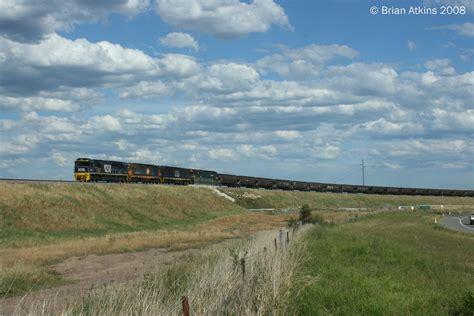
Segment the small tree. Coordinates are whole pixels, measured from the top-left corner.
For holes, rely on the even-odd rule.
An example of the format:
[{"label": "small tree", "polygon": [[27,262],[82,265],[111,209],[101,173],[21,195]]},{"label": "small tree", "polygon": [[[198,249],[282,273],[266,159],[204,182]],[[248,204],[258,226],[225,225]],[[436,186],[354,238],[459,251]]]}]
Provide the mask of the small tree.
[{"label": "small tree", "polygon": [[301,207],[300,212],[300,220],[304,223],[310,223],[311,221],[312,216],[311,214],[311,210],[309,206],[310,205],[305,204]]}]

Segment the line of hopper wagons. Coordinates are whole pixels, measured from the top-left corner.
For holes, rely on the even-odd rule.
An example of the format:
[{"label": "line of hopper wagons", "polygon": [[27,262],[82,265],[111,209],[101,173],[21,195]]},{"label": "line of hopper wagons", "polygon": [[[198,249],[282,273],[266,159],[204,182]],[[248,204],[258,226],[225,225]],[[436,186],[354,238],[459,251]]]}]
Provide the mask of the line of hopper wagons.
[{"label": "line of hopper wagons", "polygon": [[474,191],[468,190],[434,189],[393,187],[322,183],[287,180],[224,174],[209,170],[183,168],[177,167],[115,161],[84,158],[79,158],[75,160],[74,173],[75,181],[88,182],[144,183],[157,184],[170,184],[191,185],[189,184],[220,186],[287,190],[344,193],[413,195],[456,196],[474,196]]}]

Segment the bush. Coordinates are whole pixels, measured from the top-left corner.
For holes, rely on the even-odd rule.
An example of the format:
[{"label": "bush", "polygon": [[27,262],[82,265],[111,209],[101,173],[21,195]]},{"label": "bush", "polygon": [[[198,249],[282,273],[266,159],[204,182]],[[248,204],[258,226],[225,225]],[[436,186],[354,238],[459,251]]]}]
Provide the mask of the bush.
[{"label": "bush", "polygon": [[301,207],[300,212],[300,221],[302,221],[304,223],[310,223],[312,219],[311,212],[311,210],[308,204],[305,204]]},{"label": "bush", "polygon": [[287,227],[290,228],[296,228],[297,226],[298,220],[296,218],[292,217],[287,221]]}]

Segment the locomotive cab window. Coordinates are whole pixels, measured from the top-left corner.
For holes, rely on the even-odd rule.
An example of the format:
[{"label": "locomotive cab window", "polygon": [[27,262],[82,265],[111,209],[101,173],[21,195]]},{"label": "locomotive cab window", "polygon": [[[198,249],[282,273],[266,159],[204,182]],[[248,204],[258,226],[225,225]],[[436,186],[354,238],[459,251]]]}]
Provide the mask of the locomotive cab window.
[{"label": "locomotive cab window", "polygon": [[91,164],[91,162],[89,161],[76,161],[75,164],[78,167],[83,167],[90,166]]}]

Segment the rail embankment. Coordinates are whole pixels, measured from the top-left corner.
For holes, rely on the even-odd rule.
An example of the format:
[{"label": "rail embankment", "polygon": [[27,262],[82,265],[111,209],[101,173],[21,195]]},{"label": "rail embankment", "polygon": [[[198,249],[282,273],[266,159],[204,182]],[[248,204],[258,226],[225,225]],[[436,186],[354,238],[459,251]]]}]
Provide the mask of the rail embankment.
[{"label": "rail embankment", "polygon": [[2,230],[0,234],[0,241],[3,246],[8,245],[24,244],[30,241],[34,243],[56,239],[66,239],[95,236],[119,232],[147,231],[161,229],[176,229],[222,216],[243,213],[244,209],[206,189],[184,186],[130,185],[87,184],[73,185],[57,183],[0,183],[0,209],[2,217]]}]

